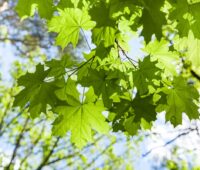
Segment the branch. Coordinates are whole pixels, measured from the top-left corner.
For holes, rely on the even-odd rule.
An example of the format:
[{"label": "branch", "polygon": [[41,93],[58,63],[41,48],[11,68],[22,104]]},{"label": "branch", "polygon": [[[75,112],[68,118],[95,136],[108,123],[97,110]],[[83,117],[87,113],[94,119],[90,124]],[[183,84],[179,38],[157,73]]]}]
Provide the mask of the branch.
[{"label": "branch", "polygon": [[[54,164],[54,163],[64,160],[71,158],[79,154],[81,152],[79,151],[78,151],[74,153],[63,157],[61,158],[62,157],[53,160],[47,163],[46,165]],[[91,146],[92,146],[97,142],[103,138],[103,135],[101,135],[101,136],[97,138],[94,142],[94,143],[88,145],[83,149],[87,149],[86,150]]]},{"label": "branch", "polygon": [[123,54],[129,61],[134,67],[134,68],[138,68],[137,67],[133,62],[138,63],[138,62],[134,60],[127,55],[125,51],[119,44],[117,40],[115,40],[116,43],[118,48],[120,49]]},{"label": "branch", "polygon": [[200,81],[200,75],[198,75],[195,71],[191,69],[190,72],[192,75],[194,77],[198,80]]},{"label": "branch", "polygon": [[7,114],[7,113],[9,109],[9,104],[8,104],[5,109],[2,115],[2,116],[0,124],[0,137],[3,133],[2,128],[4,123],[4,119]]},{"label": "branch", "polygon": [[93,61],[95,57],[94,55],[93,57],[92,57],[88,60],[78,67],[71,73],[69,74],[69,78],[70,77],[74,74],[80,69],[84,66],[91,61]]},{"label": "branch", "polygon": [[81,31],[85,40],[88,47],[91,52],[92,50],[92,48],[90,46],[86,36],[82,28],[81,27]]},{"label": "branch", "polygon": [[[20,112],[14,117],[5,125],[3,130],[1,131],[0,132],[0,136],[2,136],[9,126],[23,113],[23,110]],[[1,129],[1,123],[0,125],[0,131]]]},{"label": "branch", "polygon": [[103,149],[93,160],[86,165],[84,169],[87,169],[92,166],[93,163],[101,156],[112,146],[113,146],[113,144],[117,142],[114,141],[112,142]]},{"label": "branch", "polygon": [[[4,132],[2,130],[3,125],[5,121],[4,120],[4,119],[7,114],[7,113],[9,110],[12,104],[12,102],[9,102],[5,107],[4,112],[3,110],[2,117],[0,123],[0,137]],[[13,88],[12,88],[8,90],[10,91],[9,92],[12,97]]]},{"label": "branch", "polygon": [[41,138],[42,135],[44,131],[44,126],[45,128],[44,124],[40,133],[36,139],[33,143],[32,145],[28,150],[28,152],[26,156],[21,160],[20,165],[20,170],[23,164],[32,153],[32,152],[34,148],[37,144]]},{"label": "branch", "polygon": [[25,121],[23,128],[16,141],[15,147],[10,161],[8,165],[5,169],[5,170],[9,170],[11,165],[12,165],[14,159],[17,153],[18,148],[20,147],[20,143],[23,137],[24,133],[25,130],[29,119],[28,117]]},{"label": "branch", "polygon": [[197,128],[192,129],[191,127],[189,130],[189,131],[178,134],[177,136],[172,139],[168,141],[163,145],[155,147],[151,149],[142,155],[144,157],[148,156],[152,151],[159,148],[164,147],[172,143],[178,139],[179,138],[183,136],[185,136],[192,132],[193,131],[197,130]]},{"label": "branch", "polygon": [[57,146],[58,143],[60,139],[60,138],[59,136],[51,149],[48,154],[43,160],[38,167],[37,169],[36,167],[36,170],[40,170],[45,166],[52,155],[54,151],[54,150]]}]

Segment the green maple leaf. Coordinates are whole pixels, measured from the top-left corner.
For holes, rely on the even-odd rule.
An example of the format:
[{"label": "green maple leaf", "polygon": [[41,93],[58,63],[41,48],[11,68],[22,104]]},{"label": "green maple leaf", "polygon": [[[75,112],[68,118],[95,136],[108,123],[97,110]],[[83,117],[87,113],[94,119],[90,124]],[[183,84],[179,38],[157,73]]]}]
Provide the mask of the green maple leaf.
[{"label": "green maple leaf", "polygon": [[107,47],[113,45],[115,40],[115,35],[117,31],[115,28],[116,23],[115,22],[111,17],[110,14],[110,3],[106,3],[105,1],[98,1],[93,8],[91,8],[89,12],[92,18],[92,20],[96,21],[97,25],[96,26],[92,31],[92,39],[95,44],[98,45],[102,42],[103,42],[105,47]]},{"label": "green maple leaf", "polygon": [[88,141],[92,141],[92,130],[96,130],[100,133],[105,133],[108,131],[109,127],[105,120],[104,116],[102,115],[102,111],[104,111],[104,108],[102,104],[98,102],[94,103],[94,94],[89,89],[89,92],[87,92],[85,101],[82,103],[78,100],[75,101],[77,102],[71,103],[72,105],[59,106],[54,110],[60,115],[58,119],[54,122],[53,132],[57,135],[62,135],[66,134],[67,130],[71,132],[71,140],[77,147],[81,148],[86,145]]},{"label": "green maple leaf", "polygon": [[200,5],[199,1],[198,3],[191,4],[186,0],[179,0],[175,1],[170,1],[172,5],[173,9],[168,18],[174,21],[177,21],[177,28],[181,36],[187,36],[190,30],[193,32],[196,38],[200,38],[200,31],[199,33],[200,22],[199,17]]},{"label": "green maple leaf", "polygon": [[148,53],[151,57],[152,60],[156,60],[159,62],[155,65],[158,67],[165,70],[165,74],[169,75],[175,75],[177,74],[176,65],[179,60],[179,57],[177,53],[169,51],[169,46],[168,42],[162,39],[161,41],[156,40],[151,42],[145,47],[144,51]]},{"label": "green maple leaf", "polygon": [[142,35],[143,35],[146,42],[149,42],[154,33],[158,40],[159,39],[162,37],[162,26],[166,24],[166,21],[165,14],[160,10],[164,3],[164,0],[146,0],[142,1],[144,2],[143,6],[144,8],[142,14],[142,18],[141,16],[140,22],[143,26]]},{"label": "green maple leaf", "polygon": [[152,100],[152,96],[142,97],[141,98],[139,94],[137,94],[135,98],[133,100],[129,98],[121,99],[120,98],[120,102],[114,104],[110,111],[113,115],[114,113],[114,117],[112,121],[113,125],[113,129],[116,131],[122,130],[122,131],[126,130],[130,135],[135,135],[139,129],[143,128],[146,129],[150,129],[151,127],[151,122],[156,120],[156,114],[157,116],[156,110],[155,112],[156,107]]},{"label": "green maple leaf", "polygon": [[112,17],[112,18],[116,18],[120,16],[125,16],[126,18],[126,15],[130,16],[126,19],[130,19],[131,14],[133,14],[137,9],[132,0],[123,0],[125,1],[117,0],[112,0],[111,3],[110,11],[109,12]]},{"label": "green maple leaf", "polygon": [[129,117],[129,118],[125,120],[124,124],[124,128],[128,133],[130,135],[136,135],[138,131],[140,128],[140,122],[134,122],[134,116],[133,116]]},{"label": "green maple leaf", "polygon": [[115,40],[116,29],[112,28],[114,27],[109,27],[107,26],[105,27],[95,28],[93,31],[92,38],[93,42],[97,45],[98,45],[102,42],[103,42],[105,47],[108,47],[114,44]]},{"label": "green maple leaf", "polygon": [[97,46],[96,50],[95,48],[96,51],[95,56],[101,59],[101,62],[104,58],[105,59],[109,58],[109,55],[111,55],[111,48],[110,47],[106,48],[102,42],[99,46]]},{"label": "green maple leaf", "polygon": [[15,8],[17,12],[22,19],[24,19],[30,16],[33,16],[35,12],[36,9],[38,9],[38,11],[39,15],[43,18],[50,19],[52,16],[54,11],[53,8],[53,1],[51,0],[19,0],[19,2],[17,4],[16,8]]},{"label": "green maple leaf", "polygon": [[124,125],[125,128],[130,135],[135,135],[139,129],[143,128],[146,129],[150,129],[152,124],[151,123],[151,122],[156,120],[156,114],[157,116],[156,110],[155,112],[156,107],[152,102],[152,96],[143,97],[139,97],[141,96],[137,94],[133,101],[131,101],[131,105],[134,111],[133,112],[133,116],[132,116],[125,120]]},{"label": "green maple leaf", "polygon": [[133,71],[133,80],[134,84],[137,88],[140,94],[144,94],[148,92],[148,86],[150,85],[154,85],[153,82],[153,80],[158,80],[162,78],[158,75],[160,74],[162,70],[157,67],[156,66],[157,62],[152,62],[150,61],[150,57],[148,56],[143,59],[143,61],[139,61],[139,66],[137,70],[135,71]]},{"label": "green maple leaf", "polygon": [[78,91],[77,90],[77,85],[75,81],[70,78],[68,78],[66,83],[64,87],[63,85],[63,88],[60,89],[55,91],[56,96],[61,100],[67,102],[67,105],[76,105],[80,103],[79,101],[80,95]]},{"label": "green maple leaf", "polygon": [[141,121],[141,119],[145,119],[148,123],[149,122],[156,120],[156,115],[157,115],[155,110],[156,108],[157,107],[153,104],[152,97],[153,96],[141,97],[138,93],[132,102],[135,118],[134,116],[134,121]]},{"label": "green maple leaf", "polygon": [[47,103],[53,107],[57,101],[57,99],[54,93],[54,92],[58,87],[60,82],[45,82],[45,78],[46,78],[49,72],[49,70],[44,71],[44,66],[40,64],[36,66],[36,72],[34,73],[27,73],[26,75],[22,76],[18,79],[18,85],[24,87],[24,89],[18,93],[15,97],[14,106],[18,106],[23,107],[30,101],[29,110],[31,117],[35,118],[36,117],[42,112],[46,112]]},{"label": "green maple leaf", "polygon": [[184,51],[185,55],[185,58],[189,60],[190,60],[190,61],[195,68],[199,68],[200,66],[200,48],[199,43],[200,45],[200,39],[195,38],[193,32],[191,31],[189,31],[189,33],[187,37],[180,38],[178,37],[176,38],[174,44],[174,48],[178,51]]},{"label": "green maple leaf", "polygon": [[76,61],[71,57],[67,55],[65,55],[59,60],[53,59],[49,61],[48,61],[45,63],[47,67],[48,66],[50,69],[50,70],[48,74],[49,77],[54,76],[54,77],[58,77],[62,76],[66,73],[66,69],[72,68],[72,67],[76,66],[77,62],[78,61]]},{"label": "green maple leaf", "polygon": [[118,102],[113,103],[113,106],[109,109],[110,113],[114,114],[113,120],[112,121],[114,124],[119,122],[119,120],[123,118],[125,115],[126,117],[127,112],[129,114],[133,114],[133,106],[131,102],[133,101],[130,98],[126,99],[120,98],[120,101]]},{"label": "green maple leaf", "polygon": [[89,13],[92,19],[93,20],[97,22],[96,27],[99,27],[97,28],[108,26],[113,27],[115,26],[115,22],[110,15],[110,7],[111,5],[105,1],[103,0],[101,0],[97,2],[92,6],[94,7],[89,10]]},{"label": "green maple leaf", "polygon": [[82,2],[79,2],[79,0],[60,0],[57,6],[59,9],[70,8],[77,7],[79,3],[80,5],[79,4],[80,8],[81,8],[82,4],[83,6]]},{"label": "green maple leaf", "polygon": [[59,10],[59,16],[54,16],[51,20],[48,25],[49,31],[57,32],[58,34],[57,38],[56,39],[56,44],[61,46],[63,48],[67,46],[70,42],[72,43],[74,47],[77,45],[79,37],[79,33],[81,29],[85,30],[89,30],[93,28],[95,26],[95,22],[94,22],[90,20],[90,16],[84,11],[81,10],[77,8],[66,8],[63,10]]},{"label": "green maple leaf", "polygon": [[198,69],[200,66],[200,39],[195,38],[193,34],[190,32],[188,36],[188,42],[187,55],[188,59],[192,62],[193,66],[197,67]]},{"label": "green maple leaf", "polygon": [[111,71],[109,72],[104,71],[106,70],[102,70],[98,71],[93,69],[90,69],[88,73],[88,76],[86,76],[79,82],[84,86],[88,87],[92,86],[96,95],[99,96],[101,95],[105,106],[109,108],[110,107],[111,107],[112,102],[111,95],[117,92],[120,92],[120,86],[118,85],[118,81],[120,77],[120,73]]},{"label": "green maple leaf", "polygon": [[195,103],[194,101],[196,100],[197,101],[199,97],[199,94],[197,90],[192,86],[188,85],[184,78],[180,77],[176,77],[173,81],[173,87],[170,89],[168,89],[164,92],[167,94],[166,98],[166,102],[167,104],[162,108],[166,110],[166,120],[171,121],[171,123],[175,126],[182,124],[182,113],[186,113],[189,118],[192,119],[198,119],[199,117],[198,107]]}]

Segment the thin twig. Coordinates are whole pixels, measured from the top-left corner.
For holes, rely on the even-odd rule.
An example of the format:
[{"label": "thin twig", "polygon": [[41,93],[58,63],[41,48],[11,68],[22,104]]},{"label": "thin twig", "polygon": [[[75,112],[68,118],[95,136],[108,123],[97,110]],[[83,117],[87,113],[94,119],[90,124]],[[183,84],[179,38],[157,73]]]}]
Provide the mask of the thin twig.
[{"label": "thin twig", "polygon": [[198,80],[200,81],[200,75],[198,75],[195,71],[191,69],[190,71],[193,77],[194,77]]},{"label": "thin twig", "polygon": [[90,46],[86,36],[82,28],[80,29],[83,35],[88,47],[91,52],[92,50],[92,48]]},{"label": "thin twig", "polygon": [[191,133],[191,132],[196,130],[196,128],[194,129],[190,129],[190,131],[186,132],[184,132],[178,135],[172,139],[168,141],[163,145],[155,147],[151,149],[142,155],[144,157],[148,156],[153,150],[164,147],[172,143],[177,140],[177,139],[190,133]]},{"label": "thin twig", "polygon": [[14,160],[17,153],[18,148],[20,147],[20,143],[23,137],[24,133],[25,130],[28,122],[29,118],[26,118],[23,128],[18,137],[16,141],[15,147],[13,153],[11,157],[11,159],[8,165],[5,169],[5,170],[9,170],[11,165],[12,165],[13,161]]},{"label": "thin twig", "polygon": [[129,57],[124,50],[119,44],[117,40],[115,40],[116,43],[118,47],[122,52],[123,54],[129,61],[134,67],[134,68],[138,68],[137,67],[133,62],[138,63],[138,62]]},{"label": "thin twig", "polygon": [[44,124],[40,133],[36,139],[33,143],[32,145],[28,150],[28,152],[25,157],[21,160],[20,165],[21,168],[23,164],[32,153],[32,152],[34,148],[37,144],[41,138],[42,135],[44,131],[44,126],[45,128]]},{"label": "thin twig", "polygon": [[[59,158],[53,160],[45,164],[48,165],[53,164],[60,161],[69,159],[73,157],[78,155],[80,152],[81,151],[76,151],[78,152],[75,152],[72,154]],[[103,138],[103,135],[101,135],[101,136],[97,138],[94,142],[94,143],[87,145],[84,149],[87,151],[88,148],[92,146],[97,142]]]},{"label": "thin twig", "polygon": [[59,136],[51,149],[48,154],[43,160],[38,167],[37,169],[36,167],[36,170],[40,170],[45,166],[52,155],[54,151],[54,150],[57,146],[58,143],[60,139],[60,138]]},{"label": "thin twig", "polygon": [[116,141],[113,141],[103,149],[93,160],[92,158],[92,161],[87,164],[84,169],[89,169],[89,166],[90,168],[97,159],[98,161],[98,158],[104,154],[110,147],[112,147],[115,142]]}]

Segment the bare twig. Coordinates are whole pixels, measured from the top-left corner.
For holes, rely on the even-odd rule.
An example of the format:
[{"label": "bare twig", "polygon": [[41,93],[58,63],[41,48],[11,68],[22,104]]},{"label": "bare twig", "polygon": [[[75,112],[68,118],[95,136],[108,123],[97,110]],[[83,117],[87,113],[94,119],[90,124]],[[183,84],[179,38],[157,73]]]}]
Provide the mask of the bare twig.
[{"label": "bare twig", "polygon": [[142,155],[144,157],[148,156],[150,153],[156,149],[161,148],[173,143],[174,142],[179,138],[183,136],[185,136],[192,132],[196,130],[196,128],[192,129],[191,127],[189,131],[178,134],[177,136],[172,139],[168,141],[163,145],[155,147],[151,149]]},{"label": "bare twig", "polygon": [[110,147],[112,147],[115,142],[116,141],[113,141],[103,149],[94,159],[91,160],[93,161],[91,161],[86,165],[84,169],[87,169],[93,165],[96,160],[98,160],[98,158],[104,154]]},{"label": "bare twig", "polygon": [[23,164],[32,153],[32,152],[34,148],[37,144],[41,138],[42,135],[44,131],[44,126],[45,128],[44,124],[40,133],[36,139],[33,143],[29,149],[28,147],[28,152],[25,157],[21,160],[20,164],[21,166],[19,167],[22,167]]},{"label": "bare twig", "polygon": [[138,68],[137,67],[133,62],[138,63],[138,62],[134,60],[127,55],[125,51],[119,44],[117,40],[115,40],[116,43],[119,49],[120,49],[123,54],[129,61],[133,66],[134,68]]},{"label": "bare twig", "polygon": [[13,153],[11,157],[11,159],[8,165],[5,169],[5,170],[9,170],[11,165],[12,165],[13,161],[14,160],[17,153],[18,148],[20,147],[20,143],[23,137],[24,133],[25,130],[28,122],[29,118],[26,118],[23,128],[20,133],[16,141],[15,147]]},{"label": "bare twig", "polygon": [[57,146],[58,143],[60,139],[60,137],[58,137],[53,146],[49,152],[44,158],[43,160],[38,167],[37,169],[36,167],[36,170],[40,170],[45,166],[52,155],[54,151],[54,150]]},{"label": "bare twig", "polygon": [[195,71],[191,69],[190,71],[193,77],[194,77],[198,80],[200,81],[200,75],[198,75]]}]

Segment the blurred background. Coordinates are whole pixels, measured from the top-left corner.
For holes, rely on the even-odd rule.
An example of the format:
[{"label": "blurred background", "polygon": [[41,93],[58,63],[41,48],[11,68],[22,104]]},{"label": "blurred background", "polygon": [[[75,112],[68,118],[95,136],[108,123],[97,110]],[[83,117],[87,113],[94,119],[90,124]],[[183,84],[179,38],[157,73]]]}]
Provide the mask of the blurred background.
[{"label": "blurred background", "polygon": [[[81,150],[77,149],[74,145],[70,143],[70,138],[68,133],[64,138],[58,138],[51,136],[51,124],[54,120],[51,112],[46,115],[42,115],[38,118],[33,120],[29,116],[26,109],[22,110],[12,107],[13,103],[13,96],[20,90],[16,85],[16,79],[27,71],[33,72],[37,63],[41,63],[52,58],[59,58],[65,55],[70,55],[78,60],[82,60],[82,53],[87,51],[87,45],[83,37],[80,37],[78,48],[74,49],[70,45],[63,51],[54,45],[54,39],[55,35],[52,33],[48,33],[45,26],[45,22],[36,15],[32,18],[21,21],[14,10],[17,0],[0,0],[0,169],[5,170],[54,170],[76,169],[129,170],[135,169],[138,170],[164,169],[177,170],[185,170],[189,169],[196,170],[200,169],[200,121],[190,121],[184,116],[183,125],[174,128],[169,123],[165,123],[164,117],[164,113],[159,114],[158,120],[155,122],[151,131],[140,131],[137,136],[128,137],[121,133],[117,132],[106,135],[100,135],[96,134],[94,143],[90,144]],[[129,53],[133,56],[142,57],[143,54],[140,49],[143,43],[140,37],[134,36],[131,42],[135,54]],[[86,36],[90,43],[90,33],[87,31]]]}]

